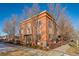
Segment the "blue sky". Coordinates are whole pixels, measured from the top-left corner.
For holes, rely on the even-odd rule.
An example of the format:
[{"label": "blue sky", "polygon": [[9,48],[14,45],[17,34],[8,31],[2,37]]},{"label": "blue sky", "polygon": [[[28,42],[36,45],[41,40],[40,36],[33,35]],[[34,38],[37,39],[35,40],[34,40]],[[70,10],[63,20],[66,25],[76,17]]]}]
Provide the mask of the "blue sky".
[{"label": "blue sky", "polygon": [[[9,4],[11,3],[7,4],[9,3],[5,4],[1,3],[3,4],[0,4],[0,34],[3,35],[4,33],[3,32],[4,22],[6,19],[7,18],[11,17],[12,14],[20,15],[21,14],[24,7],[26,6],[27,8],[27,6],[30,7],[33,5],[30,3],[22,4],[18,3],[20,4],[11,4],[13,3]],[[77,30],[79,29],[79,4],[75,3],[77,4],[73,4],[69,3],[71,4],[66,3],[64,4],[60,4],[62,8],[63,7],[68,7],[66,9],[67,13],[70,17],[73,27]],[[46,10],[48,9],[47,4],[43,3],[44,4],[39,4],[41,11]],[[7,19],[7,21],[8,21],[8,20]]]}]

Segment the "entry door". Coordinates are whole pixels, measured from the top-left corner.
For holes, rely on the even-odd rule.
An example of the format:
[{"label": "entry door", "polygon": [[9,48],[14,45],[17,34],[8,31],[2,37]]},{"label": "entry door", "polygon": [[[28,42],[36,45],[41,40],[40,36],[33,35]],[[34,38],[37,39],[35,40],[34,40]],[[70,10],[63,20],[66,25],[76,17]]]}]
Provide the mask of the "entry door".
[{"label": "entry door", "polygon": [[26,44],[26,45],[30,45],[31,44],[31,40],[32,36],[31,35],[27,35],[25,36]]}]

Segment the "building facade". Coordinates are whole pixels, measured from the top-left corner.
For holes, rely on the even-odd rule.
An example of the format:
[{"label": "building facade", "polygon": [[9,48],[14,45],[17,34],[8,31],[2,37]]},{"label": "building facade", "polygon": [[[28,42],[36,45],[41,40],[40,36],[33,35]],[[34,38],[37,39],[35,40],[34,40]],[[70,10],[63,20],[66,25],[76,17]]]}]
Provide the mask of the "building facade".
[{"label": "building facade", "polygon": [[56,29],[57,26],[55,20],[47,11],[44,11],[42,12],[37,15],[30,17],[32,18],[27,19],[20,23],[20,43],[24,45],[33,45],[31,46],[35,45],[36,47],[36,45],[44,47],[51,46],[53,46],[54,43],[56,43],[56,40],[53,39],[56,34],[57,36],[58,31],[57,33],[57,27]]}]

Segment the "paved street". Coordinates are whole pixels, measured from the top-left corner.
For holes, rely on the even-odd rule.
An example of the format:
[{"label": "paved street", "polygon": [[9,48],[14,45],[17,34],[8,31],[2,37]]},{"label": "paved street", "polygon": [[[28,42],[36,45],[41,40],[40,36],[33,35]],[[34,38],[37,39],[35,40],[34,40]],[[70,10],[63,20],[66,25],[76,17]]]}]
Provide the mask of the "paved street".
[{"label": "paved street", "polygon": [[0,52],[4,52],[13,51],[16,49],[14,45],[13,46],[10,44],[5,43],[1,42],[0,43]]}]

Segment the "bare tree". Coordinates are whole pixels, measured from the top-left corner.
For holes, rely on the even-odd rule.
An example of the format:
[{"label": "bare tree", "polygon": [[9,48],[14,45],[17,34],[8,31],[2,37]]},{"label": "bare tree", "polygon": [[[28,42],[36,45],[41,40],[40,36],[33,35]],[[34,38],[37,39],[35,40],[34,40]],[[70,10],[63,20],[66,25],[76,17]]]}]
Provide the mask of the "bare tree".
[{"label": "bare tree", "polygon": [[34,3],[32,7],[33,13],[33,15],[35,15],[39,13],[40,12],[40,8],[38,4],[36,3]]},{"label": "bare tree", "polygon": [[16,31],[16,16],[14,15],[12,15],[11,19],[7,21],[5,21],[4,27],[3,31],[10,37],[8,38],[14,39],[14,38]]},{"label": "bare tree", "polygon": [[[62,11],[60,7],[60,4],[56,4],[50,3],[48,4],[49,12],[52,16],[53,18],[54,16],[54,20],[57,21],[58,20],[60,15],[60,11]],[[54,33],[55,37],[57,33],[57,28],[58,27],[54,26]],[[56,25],[56,24],[55,23],[55,25]]]},{"label": "bare tree", "polygon": [[49,12],[55,19],[56,20],[58,20],[60,13],[61,10],[62,12],[60,5],[61,4],[56,4],[50,3],[48,4]]},{"label": "bare tree", "polygon": [[51,14],[52,16],[54,12],[54,4],[50,3],[48,5],[49,11]]},{"label": "bare tree", "polygon": [[69,18],[67,17],[69,17],[64,11],[63,9],[62,12],[60,16],[59,17],[58,24],[60,31],[60,35],[65,38],[68,38],[66,40],[72,39],[70,38],[73,36],[71,36],[73,32],[73,28],[72,23],[71,23]]},{"label": "bare tree", "polygon": [[9,30],[10,32],[9,26],[10,28],[10,24],[9,21],[5,21],[4,26],[4,27],[3,31],[8,34],[10,34],[10,33]]},{"label": "bare tree", "polygon": [[40,12],[40,8],[38,4],[36,3],[35,3],[30,7],[25,6],[24,8],[23,8],[21,16],[20,15],[21,20],[24,20],[30,17],[39,13]]},{"label": "bare tree", "polygon": [[60,34],[62,37],[66,37],[66,38],[70,39],[73,31],[73,28],[69,18],[68,17],[70,16],[67,15],[65,9],[66,11],[66,7],[62,8],[61,8],[60,4],[48,4],[48,7],[51,14],[52,12],[52,15],[56,21],[58,27],[56,27],[55,28],[55,32],[59,30],[56,28],[59,28],[60,32]]}]

